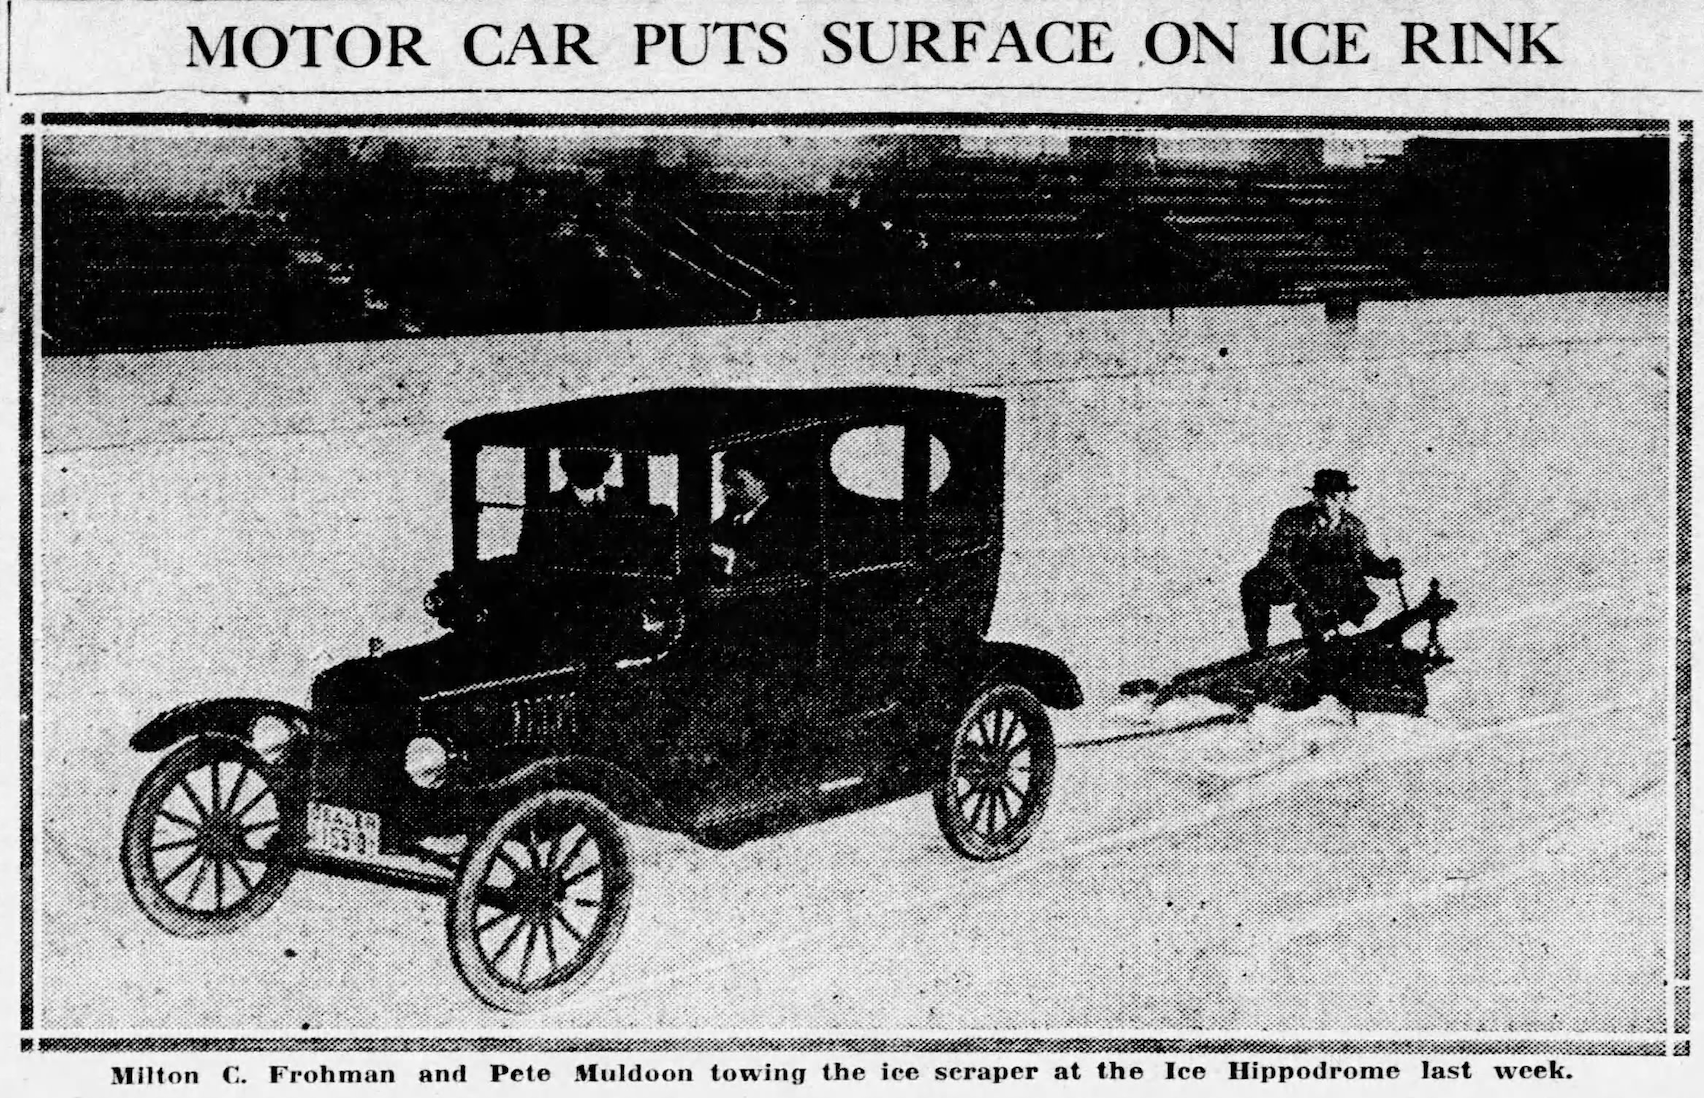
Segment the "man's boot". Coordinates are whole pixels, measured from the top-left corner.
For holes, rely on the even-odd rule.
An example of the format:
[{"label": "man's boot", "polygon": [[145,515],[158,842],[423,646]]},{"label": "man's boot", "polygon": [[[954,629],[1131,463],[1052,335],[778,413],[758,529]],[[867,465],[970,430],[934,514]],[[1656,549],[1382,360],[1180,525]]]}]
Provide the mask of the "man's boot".
[{"label": "man's boot", "polygon": [[1270,625],[1270,608],[1262,602],[1256,602],[1244,599],[1243,608],[1245,631],[1250,651],[1257,652],[1264,650],[1268,645]]},{"label": "man's boot", "polygon": [[1271,607],[1253,571],[1245,575],[1240,585],[1240,598],[1249,648],[1255,653],[1267,648],[1270,628]]}]

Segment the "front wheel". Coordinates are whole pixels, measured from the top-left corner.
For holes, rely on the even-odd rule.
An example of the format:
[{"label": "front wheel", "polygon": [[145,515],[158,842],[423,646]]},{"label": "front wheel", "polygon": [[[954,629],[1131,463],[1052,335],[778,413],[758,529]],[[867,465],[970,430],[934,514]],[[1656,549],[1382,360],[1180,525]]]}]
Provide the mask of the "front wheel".
[{"label": "front wheel", "polygon": [[164,931],[187,938],[230,933],[259,917],[279,899],[295,872],[287,863],[257,858],[266,847],[279,848],[292,829],[288,821],[289,812],[270,769],[250,747],[230,740],[199,737],[184,744],[163,759],[140,785],[124,825],[121,858],[127,888],[144,914]]},{"label": "front wheel", "polygon": [[618,821],[600,801],[584,793],[557,790],[535,794],[503,814],[483,835],[469,845],[459,868],[447,910],[447,939],[456,970],[473,994],[489,1006],[515,1013],[539,1011],[564,1001],[596,972],[611,951],[629,911],[632,885],[629,848]]},{"label": "front wheel", "polygon": [[1012,684],[1000,684],[985,691],[967,708],[950,741],[945,775],[934,791],[934,810],[945,839],[956,852],[975,861],[995,861],[1012,855],[1030,839],[1046,807],[1053,783],[1055,747],[1050,720],[1044,707],[1029,691]]}]

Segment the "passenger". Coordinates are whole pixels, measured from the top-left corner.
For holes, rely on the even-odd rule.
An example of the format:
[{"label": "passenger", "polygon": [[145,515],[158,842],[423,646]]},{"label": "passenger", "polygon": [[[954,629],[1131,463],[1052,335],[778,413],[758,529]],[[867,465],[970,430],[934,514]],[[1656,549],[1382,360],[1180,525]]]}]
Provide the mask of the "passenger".
[{"label": "passenger", "polygon": [[606,450],[564,449],[559,454],[559,464],[565,475],[566,484],[525,509],[516,553],[521,557],[563,563],[585,563],[607,549],[609,521],[636,512],[620,486],[606,484],[606,478],[614,463],[614,455]]},{"label": "passenger", "polygon": [[734,578],[799,569],[804,549],[800,535],[801,525],[788,511],[784,481],[775,465],[755,450],[731,451],[724,455],[720,477],[725,506],[722,514],[710,525],[711,548],[722,573]]},{"label": "passenger", "polygon": [[1380,559],[1370,549],[1365,524],[1345,508],[1351,493],[1357,490],[1344,470],[1322,469],[1313,476],[1312,502],[1282,511],[1272,527],[1268,552],[1241,580],[1241,603],[1250,650],[1259,651],[1267,647],[1271,606],[1291,605],[1305,640],[1316,643],[1327,632],[1346,623],[1359,627],[1380,601],[1364,580],[1368,576],[1398,578],[1404,574],[1399,558]]}]

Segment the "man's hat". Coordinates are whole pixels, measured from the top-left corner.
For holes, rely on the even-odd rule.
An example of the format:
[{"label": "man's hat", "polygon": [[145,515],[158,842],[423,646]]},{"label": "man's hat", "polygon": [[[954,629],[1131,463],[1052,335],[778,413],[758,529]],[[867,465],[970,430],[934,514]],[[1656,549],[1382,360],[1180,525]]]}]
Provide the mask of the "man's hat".
[{"label": "man's hat", "polygon": [[1320,469],[1314,474],[1312,492],[1317,495],[1322,495],[1343,492],[1352,492],[1358,490],[1356,485],[1352,484],[1346,471],[1334,469]]},{"label": "man's hat", "polygon": [[601,482],[614,464],[614,455],[607,450],[574,448],[561,450],[559,457],[559,463],[569,481],[577,487],[592,487]]}]

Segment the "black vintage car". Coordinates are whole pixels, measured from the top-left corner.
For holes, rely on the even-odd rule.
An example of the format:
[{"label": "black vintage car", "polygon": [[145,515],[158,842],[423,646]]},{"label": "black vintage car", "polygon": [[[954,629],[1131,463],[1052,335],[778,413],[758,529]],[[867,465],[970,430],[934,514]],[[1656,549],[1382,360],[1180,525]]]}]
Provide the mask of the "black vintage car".
[{"label": "black vintage car", "polygon": [[477,997],[498,1009],[527,1012],[559,1002],[590,977],[613,947],[629,907],[632,870],[622,822],[681,834],[721,849],[926,791],[948,844],[969,859],[1010,856],[1031,837],[1049,797],[1056,754],[1047,709],[1081,705],[1080,685],[1061,659],[1031,647],[987,640],[1003,547],[1004,402],[985,396],[891,386],[809,390],[681,388],[577,400],[469,419],[449,429],[453,565],[427,594],[426,607],[447,631],[423,643],[348,660],[315,678],[310,709],[250,697],[195,701],[155,717],[131,739],[137,751],[170,751],[139,788],[125,827],[122,857],[127,884],[144,913],[166,931],[191,937],[232,931],[264,913],[299,869],[447,895],[447,937],[456,969]]}]

